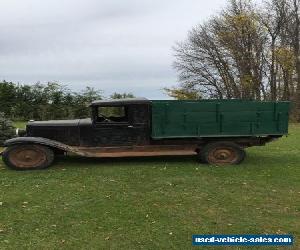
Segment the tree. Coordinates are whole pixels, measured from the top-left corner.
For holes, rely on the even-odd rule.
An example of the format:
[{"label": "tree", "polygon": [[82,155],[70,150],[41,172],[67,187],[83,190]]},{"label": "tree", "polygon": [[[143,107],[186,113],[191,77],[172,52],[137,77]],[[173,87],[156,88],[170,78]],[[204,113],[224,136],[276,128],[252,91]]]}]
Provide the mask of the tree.
[{"label": "tree", "polygon": [[266,30],[268,36],[265,51],[265,57],[269,72],[268,76],[269,80],[270,92],[270,100],[277,100],[277,73],[278,75],[276,64],[276,47],[281,45],[278,44],[279,36],[282,30],[287,22],[287,17],[286,13],[287,11],[287,7],[286,0],[271,0],[271,2],[265,2],[263,7],[263,11],[259,12],[259,20],[263,26]]},{"label": "tree", "polygon": [[115,92],[113,94],[108,97],[111,99],[121,99],[130,98],[134,98],[135,96],[131,93],[125,93],[127,92],[123,93],[119,93]]},{"label": "tree", "polygon": [[11,139],[15,134],[15,129],[12,124],[12,122],[5,117],[4,113],[0,112],[0,145],[3,146],[4,141],[8,139]]},{"label": "tree", "polygon": [[14,111],[16,95],[16,87],[12,82],[8,82],[4,81],[0,83],[0,112],[2,112],[9,116],[13,116],[14,115]]},{"label": "tree", "polygon": [[[90,103],[96,100],[100,100],[104,98],[103,91],[91,87],[87,87],[83,90],[78,92],[73,92],[63,85],[56,82],[49,82],[46,84],[37,83],[30,85],[23,85],[4,81],[0,83],[0,112],[2,112],[8,117],[14,120],[48,120],[83,118],[90,117],[90,109],[89,107]],[[131,93],[118,93],[114,92],[109,98],[117,99],[126,98],[132,98],[135,96]]]},{"label": "tree", "polygon": [[90,112],[89,105],[92,101],[99,100],[103,99],[102,92],[103,91],[97,90],[95,89],[90,87],[86,87],[84,90],[78,93],[73,93],[74,97],[72,108],[74,111],[74,112],[73,116],[77,118],[83,118],[90,117]]},{"label": "tree", "polygon": [[178,43],[175,49],[175,56],[176,60],[174,64],[179,73],[180,87],[187,90],[190,88],[197,89],[204,97],[225,98],[236,98],[261,99],[262,77],[263,79],[262,69],[263,47],[266,40],[250,1],[238,1],[232,0],[227,8],[218,16],[213,18],[207,22],[194,28],[188,35],[188,39],[182,43]]},{"label": "tree", "polygon": [[197,99],[199,95],[204,98],[230,98],[264,100],[289,100],[295,102],[293,113],[297,120],[300,121],[300,19],[299,14],[300,0],[265,0],[257,6],[250,0],[228,0],[228,4],[225,9],[204,23],[196,26],[189,32],[186,40],[175,45],[175,59],[174,66],[178,73],[179,85],[171,89],[167,89],[167,95],[179,99],[183,93],[199,93],[188,97]]},{"label": "tree", "polygon": [[222,47],[221,47],[227,54],[228,60],[232,62],[232,70],[235,75],[236,81],[240,94],[234,96],[235,98],[254,99],[261,100],[261,92],[263,77],[262,72],[263,64],[262,60],[263,56],[263,50],[266,39],[265,35],[259,22],[255,11],[251,1],[240,1],[232,0],[231,3],[226,10],[222,13],[221,17],[214,21],[215,31]]},{"label": "tree", "polygon": [[201,95],[200,94],[197,90],[189,89],[188,89],[184,86],[180,88],[172,87],[174,88],[164,88],[164,90],[169,96],[174,98],[178,100],[198,100],[202,99]]},{"label": "tree", "polygon": [[230,98],[232,94],[232,90],[227,87],[229,83],[234,80],[229,69],[230,65],[227,59],[221,51],[215,34],[212,30],[211,21],[198,26],[188,33],[188,39],[184,42],[178,43],[174,49],[175,51],[175,56],[176,60],[174,64],[175,69],[179,72],[179,79],[181,83],[179,90],[189,92],[190,89],[197,90],[201,96],[208,98],[213,97],[221,99],[225,97]]},{"label": "tree", "polygon": [[290,25],[291,29],[290,33],[295,56],[296,74],[296,80],[297,82],[295,100],[294,98],[295,103],[296,113],[296,118],[299,123],[300,121],[300,15],[300,1],[298,0],[292,0],[291,7],[292,25]]}]

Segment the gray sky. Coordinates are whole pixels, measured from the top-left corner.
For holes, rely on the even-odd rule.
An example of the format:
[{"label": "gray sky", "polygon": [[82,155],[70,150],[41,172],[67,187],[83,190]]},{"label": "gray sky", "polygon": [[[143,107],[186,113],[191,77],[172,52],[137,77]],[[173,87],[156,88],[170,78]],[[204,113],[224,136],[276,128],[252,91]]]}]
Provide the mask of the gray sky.
[{"label": "gray sky", "polygon": [[168,98],[161,91],[162,87],[177,85],[177,76],[175,71],[172,67],[173,57],[172,46],[178,41],[184,40],[192,27],[208,18],[223,7],[226,0],[103,0],[0,0],[0,80],[28,83],[58,81],[77,91],[88,85],[105,91],[106,96],[115,92],[132,92],[136,95],[156,99]]}]

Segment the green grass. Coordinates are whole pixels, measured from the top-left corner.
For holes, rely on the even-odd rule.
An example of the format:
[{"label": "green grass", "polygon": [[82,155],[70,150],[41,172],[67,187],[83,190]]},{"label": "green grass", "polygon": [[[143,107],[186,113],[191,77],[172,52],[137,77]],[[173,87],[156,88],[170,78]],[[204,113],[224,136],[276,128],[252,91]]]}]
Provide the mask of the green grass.
[{"label": "green grass", "polygon": [[27,122],[21,121],[16,121],[12,123],[14,124],[13,125],[17,128],[19,128],[24,129],[26,126]]},{"label": "green grass", "polygon": [[[201,165],[192,157],[174,157],[110,159],[59,158],[52,168],[42,171],[14,172],[5,168],[0,161],[0,212],[0,249],[193,249],[191,242],[192,234],[245,234],[249,233],[258,234],[293,234],[297,240],[294,249],[300,249],[300,126],[292,125],[289,137],[281,139],[264,147],[258,147],[247,150],[248,156],[245,162],[240,166],[220,167]],[[225,249],[223,248],[196,248],[200,249]],[[248,248],[227,248],[231,249],[250,249]]]}]

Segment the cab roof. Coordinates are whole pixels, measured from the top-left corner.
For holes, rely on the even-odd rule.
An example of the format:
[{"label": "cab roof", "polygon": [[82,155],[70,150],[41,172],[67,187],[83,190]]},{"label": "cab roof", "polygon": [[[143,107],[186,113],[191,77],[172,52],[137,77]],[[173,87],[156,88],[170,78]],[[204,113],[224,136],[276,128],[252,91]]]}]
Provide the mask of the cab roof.
[{"label": "cab roof", "polygon": [[123,99],[115,99],[101,100],[93,101],[90,106],[115,106],[122,105],[139,104],[147,104],[151,103],[151,101],[145,98],[127,98]]}]

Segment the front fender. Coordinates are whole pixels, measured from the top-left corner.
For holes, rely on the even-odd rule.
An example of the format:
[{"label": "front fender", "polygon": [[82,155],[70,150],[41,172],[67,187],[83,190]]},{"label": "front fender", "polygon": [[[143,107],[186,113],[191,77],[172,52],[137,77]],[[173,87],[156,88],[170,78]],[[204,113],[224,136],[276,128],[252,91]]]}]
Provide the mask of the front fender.
[{"label": "front fender", "polygon": [[20,144],[38,144],[61,150],[65,152],[71,152],[77,154],[78,154],[77,150],[70,146],[57,141],[51,140],[46,138],[36,137],[19,137],[11,139],[10,139],[4,142],[4,146],[7,147]]}]

